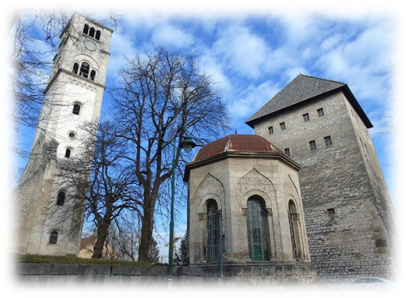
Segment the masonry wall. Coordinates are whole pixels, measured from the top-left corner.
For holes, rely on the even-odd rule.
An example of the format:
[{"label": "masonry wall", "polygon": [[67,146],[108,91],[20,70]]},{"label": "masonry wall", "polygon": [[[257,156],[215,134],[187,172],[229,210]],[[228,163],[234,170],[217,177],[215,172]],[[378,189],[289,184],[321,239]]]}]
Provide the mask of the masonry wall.
[{"label": "masonry wall", "polygon": [[[3,277],[5,284],[10,292],[21,295],[58,294],[77,295],[81,294],[86,295],[119,295],[138,294],[142,295],[153,294],[167,294],[167,266],[161,266],[142,267],[134,266],[112,265],[55,264],[54,264],[3,264]],[[203,294],[203,285],[202,270],[195,268],[180,267],[174,269],[173,293],[192,294]]]},{"label": "masonry wall", "polygon": [[[349,281],[359,276],[370,275],[391,277],[393,273],[391,245],[392,231],[392,208],[382,173],[368,131],[341,91],[298,106],[284,112],[272,115],[266,120],[255,125],[255,133],[264,137],[281,149],[289,149],[292,158],[302,166],[299,175],[312,264],[316,267],[319,282]],[[330,137],[333,145],[326,147],[324,137]],[[309,141],[315,141],[316,149],[311,151]],[[303,116],[306,112],[311,119],[305,123]],[[325,116],[319,117],[317,111],[322,108]],[[280,125],[284,121],[287,129],[281,130]],[[269,134],[271,125],[274,133]]]}]

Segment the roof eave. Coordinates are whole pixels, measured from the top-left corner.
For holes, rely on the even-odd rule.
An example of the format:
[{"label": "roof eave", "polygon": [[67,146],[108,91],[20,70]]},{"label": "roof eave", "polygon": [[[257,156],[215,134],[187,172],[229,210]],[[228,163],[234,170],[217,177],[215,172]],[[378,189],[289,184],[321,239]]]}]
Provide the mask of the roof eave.
[{"label": "roof eave", "polygon": [[286,154],[279,152],[246,152],[226,151],[202,160],[192,162],[187,164],[185,168],[185,172],[183,178],[184,182],[188,182],[189,178],[190,170],[210,164],[216,162],[220,161],[227,158],[248,158],[255,159],[259,158],[278,159],[280,160],[289,166],[299,171],[301,169],[301,165],[296,162],[290,158]]}]

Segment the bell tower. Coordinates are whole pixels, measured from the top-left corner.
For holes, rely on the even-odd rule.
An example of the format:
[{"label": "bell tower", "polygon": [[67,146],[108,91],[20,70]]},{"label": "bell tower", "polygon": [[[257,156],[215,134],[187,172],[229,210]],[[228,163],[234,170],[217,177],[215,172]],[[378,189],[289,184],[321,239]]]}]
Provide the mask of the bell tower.
[{"label": "bell tower", "polygon": [[[66,171],[66,165],[74,164],[75,156],[79,154],[78,149],[83,139],[89,137],[87,132],[80,127],[86,122],[98,123],[99,119],[105,85],[109,55],[109,47],[113,30],[83,15],[75,13],[66,26],[60,36],[60,43],[56,54],[53,60],[53,64],[47,87],[45,91],[43,104],[31,151],[30,157],[16,192],[17,208],[16,224],[17,228],[16,243],[17,252],[23,254],[56,255],[74,255],[78,254],[83,217],[83,210],[73,211],[73,200],[77,200],[77,190],[74,183],[69,183],[69,177],[74,177],[74,172]],[[76,174],[75,175],[89,175],[89,173]]]}]

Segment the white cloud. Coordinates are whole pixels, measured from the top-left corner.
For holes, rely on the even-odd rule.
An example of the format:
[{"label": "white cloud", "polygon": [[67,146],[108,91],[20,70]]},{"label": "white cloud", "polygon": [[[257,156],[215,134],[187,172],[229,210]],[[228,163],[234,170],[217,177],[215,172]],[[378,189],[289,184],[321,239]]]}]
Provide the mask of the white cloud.
[{"label": "white cloud", "polygon": [[242,77],[258,78],[262,73],[262,67],[267,58],[269,51],[265,42],[262,38],[250,32],[248,28],[240,25],[232,25],[219,32],[219,37],[213,45],[213,51],[222,58],[221,60],[224,67],[230,69],[238,75]]},{"label": "white cloud", "polygon": [[182,29],[168,23],[157,26],[153,31],[152,36],[152,42],[158,45],[162,45],[168,47],[172,47],[178,49],[186,48],[190,48],[194,41],[194,36],[186,32]]}]

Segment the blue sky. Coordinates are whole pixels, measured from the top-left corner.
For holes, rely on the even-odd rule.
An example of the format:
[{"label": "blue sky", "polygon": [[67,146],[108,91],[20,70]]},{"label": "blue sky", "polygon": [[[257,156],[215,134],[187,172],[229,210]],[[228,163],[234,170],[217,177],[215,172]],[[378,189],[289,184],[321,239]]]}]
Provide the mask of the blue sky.
[{"label": "blue sky", "polygon": [[[313,11],[308,13],[292,12],[269,9],[250,13],[205,13],[199,14],[193,11],[189,13],[164,12],[160,9],[142,10],[128,7],[111,9],[122,16],[127,20],[113,34],[110,50],[111,54],[106,85],[113,86],[117,77],[118,70],[126,63],[125,59],[152,49],[159,44],[171,50],[191,52],[195,52],[202,70],[213,77],[223,91],[223,100],[227,107],[230,115],[231,133],[236,129],[239,133],[254,133],[244,122],[300,73],[304,74],[347,83],[375,127],[370,130],[390,191],[393,195],[391,176],[393,164],[393,147],[391,141],[393,134],[385,133],[394,119],[393,77],[395,71],[394,48],[397,42],[397,24],[391,14],[367,13],[351,16]],[[108,98],[105,94],[103,112],[107,111]]]},{"label": "blue sky", "polygon": [[[144,55],[144,51],[152,51],[159,44],[171,50],[189,53],[195,52],[201,70],[212,76],[216,86],[222,90],[222,99],[228,108],[232,134],[236,128],[239,133],[254,133],[244,122],[300,73],[347,83],[374,126],[370,131],[391,193],[393,198],[403,191],[403,174],[382,165],[391,162],[394,153],[402,151],[403,145],[400,136],[383,134],[389,121],[387,117],[397,105],[389,100],[395,79],[389,62],[398,62],[400,57],[393,40],[404,38],[404,16],[397,6],[390,4],[333,4],[317,5],[289,4],[181,5],[170,5],[149,6],[125,17],[126,21],[116,27],[110,47],[111,55],[107,80],[108,88],[116,83],[119,69],[126,65],[126,57]],[[108,111],[108,96],[105,95],[103,110]]]},{"label": "blue sky", "polygon": [[[370,131],[391,196],[396,207],[401,204],[398,194],[399,176],[395,173],[401,168],[400,161],[405,158],[400,155],[400,144],[395,140],[400,139],[400,125],[404,119],[398,118],[401,108],[403,67],[401,53],[404,48],[403,23],[399,13],[400,7],[393,5],[391,0],[384,3],[368,1],[344,1],[326,4],[322,1],[285,1],[276,5],[261,1],[237,1],[221,3],[209,1],[190,4],[185,1],[151,1],[147,3],[135,2],[131,7],[127,1],[101,2],[94,18],[107,15],[107,8],[120,15],[126,20],[113,34],[110,49],[111,53],[106,86],[114,86],[118,71],[125,63],[125,57],[132,57],[161,44],[171,50],[195,52],[202,70],[213,77],[223,91],[223,100],[229,111],[232,130],[228,133],[254,133],[244,122],[300,73],[347,83],[374,126]],[[108,112],[109,98],[105,95],[101,114]],[[13,14],[20,8],[18,1],[8,14],[10,23]],[[74,5],[81,5],[80,1],[73,0],[67,8],[72,9]],[[52,2],[40,1],[49,9]],[[396,122],[396,126],[388,134],[389,126]],[[37,2],[32,9],[42,8]]]}]

